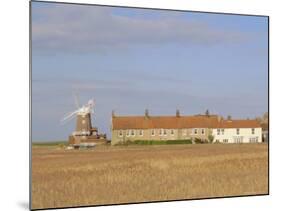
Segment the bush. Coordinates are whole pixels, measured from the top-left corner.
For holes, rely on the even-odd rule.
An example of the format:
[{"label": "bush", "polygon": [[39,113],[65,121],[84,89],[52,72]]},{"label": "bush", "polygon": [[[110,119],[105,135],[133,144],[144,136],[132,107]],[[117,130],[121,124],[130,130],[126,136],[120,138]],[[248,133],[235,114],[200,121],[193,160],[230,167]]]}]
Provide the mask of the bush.
[{"label": "bush", "polygon": [[131,143],[134,143],[132,144],[143,145],[162,145],[179,144],[192,144],[192,141],[190,140],[158,140],[160,141],[154,140],[137,140]]},{"label": "bush", "polygon": [[202,139],[198,138],[194,138],[196,139],[194,140],[196,144],[203,144],[204,143]]},{"label": "bush", "polygon": [[192,144],[192,141],[190,140],[169,140],[168,139],[167,144]]},{"label": "bush", "polygon": [[213,143],[214,139],[214,136],[210,134],[209,136],[208,134],[208,139],[210,143]]},{"label": "bush", "polygon": [[127,146],[133,143],[132,142],[131,140],[126,140],[128,141],[121,141],[115,144],[115,146]]},{"label": "bush", "polygon": [[60,143],[59,145],[58,143],[58,147],[61,149],[64,149],[66,147],[64,143]]}]

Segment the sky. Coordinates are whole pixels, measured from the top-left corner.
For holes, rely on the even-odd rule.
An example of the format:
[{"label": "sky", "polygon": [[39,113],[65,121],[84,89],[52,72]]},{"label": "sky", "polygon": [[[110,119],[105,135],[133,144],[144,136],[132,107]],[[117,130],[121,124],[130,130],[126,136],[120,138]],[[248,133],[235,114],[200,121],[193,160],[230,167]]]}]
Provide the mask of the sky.
[{"label": "sky", "polygon": [[65,114],[76,109],[74,98],[74,93],[78,93],[80,104],[85,104],[91,98],[95,99],[94,113],[92,119],[93,126],[98,127],[100,133],[106,133],[110,139],[110,131],[111,113],[113,109],[116,115],[143,115],[146,108],[151,115],[175,115],[176,109],[180,110],[181,115],[190,115],[203,113],[208,109],[210,113],[224,116],[231,115],[233,119],[254,118],[261,115],[268,110],[268,50],[267,17],[218,14],[112,7],[36,2],[32,2],[32,141],[45,141],[66,140],[75,128],[75,119],[62,125],[60,121]]}]

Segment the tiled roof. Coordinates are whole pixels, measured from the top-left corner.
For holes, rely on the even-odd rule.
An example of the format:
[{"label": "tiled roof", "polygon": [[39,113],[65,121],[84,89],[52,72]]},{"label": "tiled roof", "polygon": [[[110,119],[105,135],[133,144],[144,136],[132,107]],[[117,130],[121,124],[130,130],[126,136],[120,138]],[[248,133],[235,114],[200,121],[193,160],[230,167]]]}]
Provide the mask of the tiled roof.
[{"label": "tiled roof", "polygon": [[175,128],[173,129],[188,128],[249,128],[260,127],[260,125],[257,121],[253,120],[220,120],[219,116],[213,115],[209,116],[203,115],[196,115],[194,116],[146,116],[114,116],[112,119],[112,129],[142,129],[159,128],[168,129]]},{"label": "tiled roof", "polygon": [[223,121],[219,121],[217,125],[213,128],[257,128],[261,127],[260,123],[256,120],[221,120]]}]

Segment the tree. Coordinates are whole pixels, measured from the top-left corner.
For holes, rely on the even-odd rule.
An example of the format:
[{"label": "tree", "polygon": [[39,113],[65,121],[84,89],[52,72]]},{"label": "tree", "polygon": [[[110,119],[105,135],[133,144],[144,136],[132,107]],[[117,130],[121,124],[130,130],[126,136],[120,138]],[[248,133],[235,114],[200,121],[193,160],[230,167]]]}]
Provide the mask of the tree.
[{"label": "tree", "polygon": [[262,118],[262,119],[264,123],[268,123],[268,119],[269,115],[268,117],[268,112],[265,112]]},{"label": "tree", "polygon": [[210,134],[209,136],[208,134],[208,139],[210,143],[213,143],[214,137],[214,136]]},{"label": "tree", "polygon": [[254,119],[260,123],[262,122],[262,118],[261,117],[257,117]]}]

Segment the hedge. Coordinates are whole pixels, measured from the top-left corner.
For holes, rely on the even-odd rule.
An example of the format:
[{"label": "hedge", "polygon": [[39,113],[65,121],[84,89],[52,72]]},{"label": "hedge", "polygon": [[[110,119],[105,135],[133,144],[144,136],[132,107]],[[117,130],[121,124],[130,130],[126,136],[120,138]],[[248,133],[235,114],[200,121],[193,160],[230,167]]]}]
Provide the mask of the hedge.
[{"label": "hedge", "polygon": [[192,144],[192,141],[190,140],[163,140],[159,141],[155,140],[138,140],[130,142],[130,144],[145,145],[161,145],[178,144]]}]

